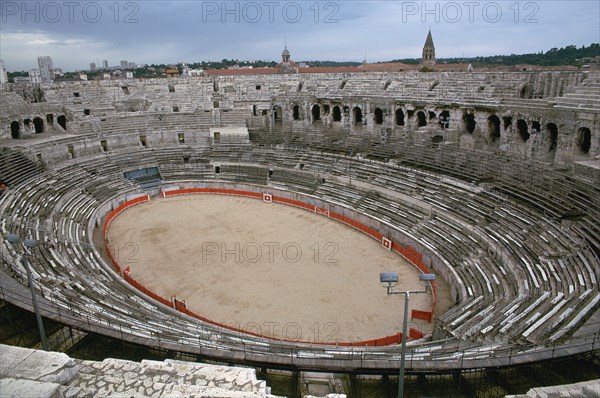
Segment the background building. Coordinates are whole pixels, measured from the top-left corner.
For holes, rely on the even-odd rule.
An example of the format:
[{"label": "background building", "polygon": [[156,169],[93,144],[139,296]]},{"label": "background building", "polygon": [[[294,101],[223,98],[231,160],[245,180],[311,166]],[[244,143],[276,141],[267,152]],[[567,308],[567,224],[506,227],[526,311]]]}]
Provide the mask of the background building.
[{"label": "background building", "polygon": [[38,59],[38,64],[41,77],[42,83],[46,83],[54,81],[54,69],[52,59],[50,56],[39,56]]},{"label": "background building", "polygon": [[0,59],[0,84],[3,84],[8,82],[7,71],[4,62],[4,60]]},{"label": "background building", "polygon": [[31,69],[29,72],[29,82],[33,84],[38,84],[42,82],[40,71],[39,69]]}]

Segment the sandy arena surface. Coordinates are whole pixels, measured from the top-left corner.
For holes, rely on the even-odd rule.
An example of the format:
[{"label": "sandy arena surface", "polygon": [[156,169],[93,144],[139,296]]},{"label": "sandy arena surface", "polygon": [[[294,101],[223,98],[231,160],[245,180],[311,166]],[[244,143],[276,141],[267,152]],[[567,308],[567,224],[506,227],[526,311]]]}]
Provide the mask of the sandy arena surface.
[{"label": "sandy arena surface", "polygon": [[[382,248],[379,242],[343,224],[308,211],[280,204],[269,204],[256,199],[216,195],[192,195],[168,198],[154,198],[151,202],[131,207],[112,221],[109,231],[110,247],[122,268],[130,267],[132,277],[152,291],[166,298],[176,295],[178,299],[186,301],[188,309],[213,321],[272,337],[313,342],[362,341],[394,334],[401,331],[403,303],[402,295],[388,296],[379,283],[379,272],[396,271],[403,282],[397,287],[402,290],[420,289],[417,270],[398,255]],[[429,294],[411,295],[410,309],[429,310],[432,298]],[[408,325],[429,332],[432,325],[415,320]],[[440,285],[438,302],[447,302],[447,289]]]}]

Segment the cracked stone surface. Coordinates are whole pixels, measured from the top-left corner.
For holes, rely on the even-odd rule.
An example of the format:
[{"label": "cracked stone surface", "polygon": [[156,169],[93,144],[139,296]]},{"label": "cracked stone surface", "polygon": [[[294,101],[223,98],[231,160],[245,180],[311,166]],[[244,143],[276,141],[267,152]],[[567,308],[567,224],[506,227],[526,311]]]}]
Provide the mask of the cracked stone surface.
[{"label": "cracked stone surface", "polygon": [[0,378],[12,377],[18,379],[23,379],[40,381],[52,383],[63,384],[72,379],[78,372],[78,366],[75,361],[67,356],[66,354],[34,350],[18,347],[5,348],[6,346],[2,346],[1,354],[2,362],[0,370]]},{"label": "cracked stone surface", "polygon": [[66,354],[0,345],[0,392],[2,397],[80,398],[87,397],[127,398],[132,397],[180,397],[190,398],[197,397],[228,398],[280,398],[270,394],[265,382],[256,378],[255,370],[250,368],[219,366],[207,364],[168,360],[163,362],[147,360],[138,363],[119,359],[106,359],[100,362],[70,359]]}]

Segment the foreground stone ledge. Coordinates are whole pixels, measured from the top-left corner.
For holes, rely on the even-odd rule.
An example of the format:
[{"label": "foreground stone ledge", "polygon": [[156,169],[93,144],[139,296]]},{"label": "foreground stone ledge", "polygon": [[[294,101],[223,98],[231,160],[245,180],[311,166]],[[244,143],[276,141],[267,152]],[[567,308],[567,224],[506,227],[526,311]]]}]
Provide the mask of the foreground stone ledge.
[{"label": "foreground stone ledge", "polygon": [[[283,398],[271,394],[270,389],[264,380],[257,379],[255,369],[251,368],[223,366],[166,359],[164,362],[149,360],[138,362],[109,358],[100,362],[73,359],[62,353],[44,351],[4,345],[0,345],[0,397],[5,398],[85,398],[89,397],[126,398],[154,397],[159,398],[191,398],[195,397],[226,398]],[[345,398],[345,395],[328,394],[326,398]]]}]

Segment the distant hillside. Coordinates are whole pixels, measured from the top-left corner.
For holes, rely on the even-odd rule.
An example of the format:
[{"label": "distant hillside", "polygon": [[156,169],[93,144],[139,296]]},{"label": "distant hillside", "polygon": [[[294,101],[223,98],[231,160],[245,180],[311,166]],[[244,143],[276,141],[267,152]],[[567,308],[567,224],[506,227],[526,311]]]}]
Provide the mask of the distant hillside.
[{"label": "distant hillside", "polygon": [[[502,65],[509,66],[524,64],[544,66],[562,66],[567,65],[580,66],[585,63],[580,60],[583,58],[600,56],[600,43],[592,43],[590,46],[577,48],[574,44],[561,49],[553,48],[545,52],[529,54],[512,55],[500,55],[481,57],[459,58],[438,58],[436,63],[470,63],[476,66],[482,67]],[[420,59],[409,58],[390,61],[388,62],[400,62],[408,64],[418,64]]]}]

